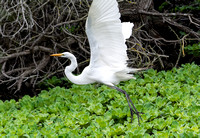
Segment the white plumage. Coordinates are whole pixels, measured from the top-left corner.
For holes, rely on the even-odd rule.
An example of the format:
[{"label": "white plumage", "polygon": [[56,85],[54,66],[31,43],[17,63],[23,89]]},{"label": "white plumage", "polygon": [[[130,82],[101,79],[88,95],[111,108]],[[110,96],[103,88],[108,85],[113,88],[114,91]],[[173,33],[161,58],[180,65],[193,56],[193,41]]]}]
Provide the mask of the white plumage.
[{"label": "white plumage", "polygon": [[[132,74],[128,74],[131,72],[135,72],[141,69],[135,69],[127,67],[127,59],[128,61],[127,52],[127,47],[125,43],[125,39],[129,38],[132,32],[133,23],[121,23],[120,19],[120,15],[118,7],[118,4],[116,0],[93,0],[92,4],[89,10],[88,17],[86,21],[86,33],[89,41],[91,54],[89,66],[86,67],[80,75],[76,76],[71,73],[76,69],[77,65],[77,61],[74,55],[68,52],[65,52],[61,54],[54,54],[51,56],[59,56],[68,58],[71,60],[71,64],[65,68],[65,73],[68,79],[72,82],[76,84],[88,84],[92,83],[97,82],[104,84],[116,89],[121,92],[125,94],[131,111],[131,116],[134,112],[138,115],[138,121],[140,116],[138,111],[135,108],[126,92],[118,88],[114,85],[122,81],[128,80],[134,78]],[[130,105],[130,102],[135,110],[134,111]]]},{"label": "white plumage", "polygon": [[[88,16],[86,23],[86,32],[89,40],[91,52],[91,55],[89,67],[92,68],[92,72],[95,73],[95,79],[92,74],[92,76],[95,80],[97,74],[102,75],[95,81],[109,85],[117,84],[121,81],[131,79],[131,75],[127,74],[129,69],[127,67],[126,62],[128,59],[127,54],[126,52],[127,48],[124,42],[124,38],[122,32],[122,28],[118,6],[116,0],[94,0],[90,8]],[[124,75],[120,75],[120,76],[117,74],[123,74],[124,72]]]},{"label": "white plumage", "polygon": [[132,29],[134,25],[133,23],[127,22],[123,22],[122,25],[122,33],[124,37],[124,39],[128,39],[131,35],[132,33]]}]

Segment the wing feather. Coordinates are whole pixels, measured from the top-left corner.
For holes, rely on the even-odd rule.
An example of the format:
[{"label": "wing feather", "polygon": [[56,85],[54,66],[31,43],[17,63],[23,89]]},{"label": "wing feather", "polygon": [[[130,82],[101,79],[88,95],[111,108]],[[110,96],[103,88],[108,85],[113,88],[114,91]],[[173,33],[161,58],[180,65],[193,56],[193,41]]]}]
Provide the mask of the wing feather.
[{"label": "wing feather", "polygon": [[123,68],[126,66],[126,62],[128,58],[126,50],[127,50],[127,46],[125,44],[124,37],[122,33],[122,25],[120,19],[120,15],[118,7],[118,4],[116,0],[93,0],[92,4],[89,11],[88,17],[86,23],[86,33],[88,37],[90,45],[91,55],[90,62],[90,66],[94,67],[94,68],[102,66],[108,66],[114,68]]}]

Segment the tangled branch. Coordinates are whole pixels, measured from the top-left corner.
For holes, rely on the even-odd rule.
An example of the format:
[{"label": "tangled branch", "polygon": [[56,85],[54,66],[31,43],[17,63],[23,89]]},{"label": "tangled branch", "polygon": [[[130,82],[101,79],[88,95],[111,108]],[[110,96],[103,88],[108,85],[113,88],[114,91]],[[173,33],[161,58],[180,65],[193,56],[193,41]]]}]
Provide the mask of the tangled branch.
[{"label": "tangled branch", "polygon": [[[90,55],[89,46],[85,32],[85,22],[91,0],[66,0],[56,1],[49,0],[45,1],[37,0],[33,1],[27,0],[17,0],[13,1],[7,0],[2,0],[0,4],[0,67],[1,71],[0,78],[0,87],[5,87],[11,93],[13,93],[21,90],[24,85],[34,88],[38,83],[55,74],[62,73],[64,67],[68,61],[64,61],[63,59],[52,59],[48,56],[53,53],[68,51],[73,53],[77,57],[79,64],[78,72],[84,68],[88,64]],[[154,10],[152,0],[143,0],[132,2],[127,2],[119,0],[120,11],[122,15],[122,21],[132,21],[135,25],[132,37],[127,42],[131,66],[139,67],[150,66],[154,66],[158,65],[164,68],[166,65],[166,59],[170,58],[170,53],[165,49],[174,46],[180,48],[186,43],[188,39],[199,40],[200,35],[196,32],[200,27],[199,23],[200,23],[199,19],[192,14],[180,13],[160,13]],[[187,34],[185,36],[177,37],[176,31],[183,31]],[[182,24],[180,20],[187,20],[186,24]],[[174,50],[171,54],[180,53]],[[164,31],[172,36],[172,37],[167,36]],[[191,23],[195,29],[190,28]]]},{"label": "tangled branch", "polygon": [[[82,49],[88,49],[83,46],[86,39],[84,32],[82,31],[84,27],[83,23],[86,19],[89,3],[87,0],[83,1],[82,0],[76,1],[52,1],[48,0],[43,2],[38,0],[34,1],[24,0],[18,0],[10,2],[9,0],[2,0],[0,8],[0,45],[1,49],[0,54],[1,71],[0,78],[0,85],[8,88],[8,90],[16,92],[20,90],[24,82],[28,82],[33,88],[37,84],[38,80],[45,78],[46,74],[51,74],[57,70],[57,69],[61,69],[64,63],[57,62],[56,60],[51,61],[49,56],[51,53],[64,50],[74,52],[77,48],[75,45],[79,43]],[[84,55],[84,58],[87,59],[87,56]]]}]

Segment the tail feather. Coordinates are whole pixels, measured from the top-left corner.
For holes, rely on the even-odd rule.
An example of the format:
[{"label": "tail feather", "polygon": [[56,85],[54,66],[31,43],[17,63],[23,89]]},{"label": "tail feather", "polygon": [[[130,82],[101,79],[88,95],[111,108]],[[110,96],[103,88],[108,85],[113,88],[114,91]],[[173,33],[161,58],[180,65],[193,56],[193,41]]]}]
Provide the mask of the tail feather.
[{"label": "tail feather", "polygon": [[145,71],[149,69],[150,68],[129,68],[129,72],[127,73],[131,74],[142,71]]}]

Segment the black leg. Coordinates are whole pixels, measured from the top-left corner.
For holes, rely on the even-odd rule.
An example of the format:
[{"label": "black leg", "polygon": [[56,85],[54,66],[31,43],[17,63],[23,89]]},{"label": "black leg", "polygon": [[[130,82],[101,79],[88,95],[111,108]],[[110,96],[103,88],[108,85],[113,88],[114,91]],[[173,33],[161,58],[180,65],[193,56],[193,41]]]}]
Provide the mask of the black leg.
[{"label": "black leg", "polygon": [[126,91],[123,90],[115,86],[111,87],[113,88],[124,94],[125,94],[130,110],[131,114],[131,123],[133,120],[133,114],[136,114],[138,118],[138,123],[140,126],[140,118],[142,121],[141,115],[139,114],[144,114],[142,112],[138,112],[138,111],[134,105],[132,101]]}]

